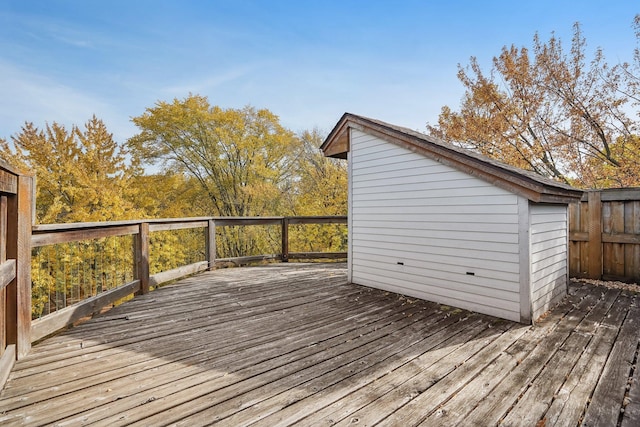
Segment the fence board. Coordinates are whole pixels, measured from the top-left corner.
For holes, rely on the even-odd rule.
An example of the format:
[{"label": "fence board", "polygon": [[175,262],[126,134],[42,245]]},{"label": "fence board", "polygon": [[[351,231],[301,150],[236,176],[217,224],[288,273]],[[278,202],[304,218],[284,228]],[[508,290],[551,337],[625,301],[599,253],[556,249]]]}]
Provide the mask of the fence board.
[{"label": "fence board", "polygon": [[569,241],[569,253],[570,273],[571,277],[586,277],[595,279],[616,280],[635,282],[640,282],[640,188],[612,189],[596,191],[589,191],[579,204],[571,205],[569,211],[570,236]]}]

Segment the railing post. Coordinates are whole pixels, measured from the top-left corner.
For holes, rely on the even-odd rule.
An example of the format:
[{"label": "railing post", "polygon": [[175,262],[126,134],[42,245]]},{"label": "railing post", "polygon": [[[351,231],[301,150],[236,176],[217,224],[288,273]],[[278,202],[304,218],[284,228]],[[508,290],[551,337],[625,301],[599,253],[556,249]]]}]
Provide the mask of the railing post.
[{"label": "railing post", "polygon": [[135,278],[140,280],[140,289],[137,294],[145,294],[149,292],[149,223],[143,221],[139,226],[138,234],[136,235],[135,246]]},{"label": "railing post", "polygon": [[281,223],[282,227],[281,236],[282,236],[281,255],[281,262],[288,262],[289,258],[289,240],[288,235],[289,217],[283,218]]},{"label": "railing post", "polygon": [[588,278],[599,280],[602,278],[603,268],[602,230],[602,212],[601,195],[600,191],[588,191],[588,205],[589,217],[588,221],[589,225],[588,236]]},{"label": "railing post", "polygon": [[16,259],[16,276],[6,289],[7,315],[7,344],[16,344],[16,355],[18,359],[27,355],[31,347],[31,245],[33,177],[20,174],[17,179],[17,194],[8,200],[7,213],[8,222],[7,233],[7,245],[6,258]]},{"label": "railing post", "polygon": [[209,264],[209,270],[215,269],[216,255],[216,237],[215,220],[209,218],[208,223],[207,233],[206,248],[206,254],[207,260]]}]

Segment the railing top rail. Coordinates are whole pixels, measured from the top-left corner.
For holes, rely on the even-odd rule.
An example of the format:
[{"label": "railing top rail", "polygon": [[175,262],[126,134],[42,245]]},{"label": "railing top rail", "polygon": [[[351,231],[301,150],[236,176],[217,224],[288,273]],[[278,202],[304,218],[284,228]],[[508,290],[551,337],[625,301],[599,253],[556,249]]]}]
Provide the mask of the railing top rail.
[{"label": "railing top rail", "polygon": [[150,223],[174,223],[197,222],[205,220],[214,219],[211,217],[188,217],[184,218],[150,219],[123,220],[119,221],[83,222],[71,223],[47,224],[39,224],[33,226],[32,231],[35,234],[42,233],[46,233],[54,231],[64,231],[85,229],[106,228],[116,227],[139,224],[143,222]]},{"label": "railing top rail", "polygon": [[59,231],[67,231],[89,229],[109,228],[136,225],[141,223],[158,224],[187,223],[193,223],[211,220],[216,221],[216,224],[222,226],[228,225],[275,224],[286,218],[292,218],[291,223],[314,223],[319,222],[346,221],[347,216],[294,216],[290,217],[280,216],[256,216],[254,217],[195,217],[175,218],[153,219],[143,219],[116,221],[90,222],[67,223],[55,224],[40,224],[32,226],[32,234],[38,234],[49,233]]}]

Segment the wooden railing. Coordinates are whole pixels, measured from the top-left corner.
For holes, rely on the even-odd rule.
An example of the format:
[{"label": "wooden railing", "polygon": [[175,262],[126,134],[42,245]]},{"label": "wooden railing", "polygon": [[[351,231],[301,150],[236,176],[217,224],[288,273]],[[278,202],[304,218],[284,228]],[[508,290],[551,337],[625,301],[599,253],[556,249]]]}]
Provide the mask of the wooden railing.
[{"label": "wooden railing", "polygon": [[[290,252],[290,226],[316,224],[347,224],[347,216],[316,216],[314,217],[266,217],[234,218],[208,217],[110,222],[37,225],[32,228],[31,246],[36,254],[40,248],[48,246],[108,239],[117,237],[130,236],[130,271],[116,272],[107,281],[123,281],[112,288],[101,287],[100,292],[90,291],[88,297],[70,305],[65,304],[32,321],[30,332],[30,341],[36,341],[83,318],[99,312],[104,308],[132,294],[144,294],[157,285],[167,282],[223,264],[244,264],[257,261],[276,260],[284,262],[297,259],[333,259],[346,258],[346,252]],[[150,260],[153,256],[151,245],[153,233],[192,229],[203,229],[203,258],[165,271],[150,272]],[[278,253],[216,258],[216,231],[224,227],[246,227],[248,226],[276,226],[279,230],[279,249]],[[96,250],[90,251],[97,254],[106,251],[103,245]],[[58,267],[57,269],[81,270],[81,267]],[[97,262],[91,266],[92,271],[96,269]],[[84,276],[79,270],[75,276]],[[34,283],[38,282],[38,277],[34,277]],[[36,265],[41,264],[36,257]],[[95,270],[90,276],[94,276]]]},{"label": "wooden railing", "polygon": [[30,286],[30,252],[29,238],[32,221],[33,177],[19,172],[0,160],[0,389],[2,388],[17,357],[26,355],[30,348],[29,330],[31,317]]},{"label": "wooden railing", "polygon": [[569,214],[569,254],[570,276],[606,280],[618,280],[632,282],[640,282],[640,188],[629,188],[627,189],[612,189],[587,192],[579,204],[570,205]]}]

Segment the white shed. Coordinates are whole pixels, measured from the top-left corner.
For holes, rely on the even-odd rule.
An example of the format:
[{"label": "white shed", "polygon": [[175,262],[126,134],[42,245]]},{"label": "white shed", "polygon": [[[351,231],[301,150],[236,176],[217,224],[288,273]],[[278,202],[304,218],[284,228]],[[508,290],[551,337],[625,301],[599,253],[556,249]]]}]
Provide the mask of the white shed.
[{"label": "white shed", "polygon": [[348,159],[349,204],[348,213],[349,244],[348,251],[348,277],[351,282],[529,324],[566,295],[568,276],[568,204],[579,200],[584,192],[533,173],[509,166],[418,132],[361,116],[345,113],[321,146],[325,156]]}]

